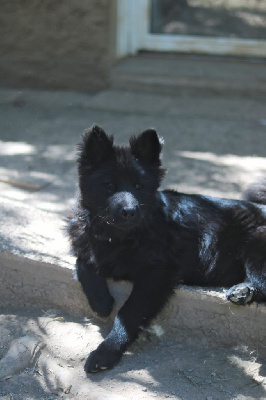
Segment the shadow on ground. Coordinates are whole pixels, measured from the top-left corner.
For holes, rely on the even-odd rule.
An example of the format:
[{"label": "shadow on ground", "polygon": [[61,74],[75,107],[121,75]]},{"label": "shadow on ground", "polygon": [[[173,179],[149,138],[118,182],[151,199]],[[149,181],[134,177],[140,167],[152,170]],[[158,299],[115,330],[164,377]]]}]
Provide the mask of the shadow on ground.
[{"label": "shadow on ground", "polygon": [[5,354],[12,340],[28,334],[36,335],[46,344],[35,363],[1,383],[0,395],[2,399],[49,399],[64,398],[85,399],[89,392],[92,400],[108,398],[149,399],[153,397],[161,399],[167,398],[180,399],[242,399],[264,399],[266,394],[266,372],[265,368],[266,356],[265,349],[241,347],[235,348],[214,348],[196,343],[180,342],[176,336],[165,340],[145,332],[137,342],[123,358],[120,364],[112,370],[86,376],[83,370],[85,358],[110,330],[110,324],[104,324],[94,319],[73,318],[57,310],[32,310],[24,311],[8,310],[1,314],[1,357]]}]

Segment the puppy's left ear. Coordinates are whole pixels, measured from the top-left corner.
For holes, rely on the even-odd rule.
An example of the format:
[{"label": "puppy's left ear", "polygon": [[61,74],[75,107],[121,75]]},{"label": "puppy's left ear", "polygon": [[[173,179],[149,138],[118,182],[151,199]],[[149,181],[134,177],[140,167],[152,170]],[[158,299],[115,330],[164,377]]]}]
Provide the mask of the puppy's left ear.
[{"label": "puppy's left ear", "polygon": [[160,139],[157,133],[154,129],[148,129],[143,132],[136,137],[134,135],[130,140],[130,145],[132,154],[138,159],[150,163],[160,163],[160,154],[162,149],[163,141],[164,140]]}]

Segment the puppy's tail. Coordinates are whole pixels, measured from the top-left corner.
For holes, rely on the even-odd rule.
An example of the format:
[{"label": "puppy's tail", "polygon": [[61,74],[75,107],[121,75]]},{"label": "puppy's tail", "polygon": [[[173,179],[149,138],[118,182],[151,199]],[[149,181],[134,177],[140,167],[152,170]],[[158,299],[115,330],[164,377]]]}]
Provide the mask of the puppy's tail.
[{"label": "puppy's tail", "polygon": [[260,180],[249,185],[245,191],[243,195],[244,199],[245,200],[260,204],[266,205],[266,176],[263,176]]}]

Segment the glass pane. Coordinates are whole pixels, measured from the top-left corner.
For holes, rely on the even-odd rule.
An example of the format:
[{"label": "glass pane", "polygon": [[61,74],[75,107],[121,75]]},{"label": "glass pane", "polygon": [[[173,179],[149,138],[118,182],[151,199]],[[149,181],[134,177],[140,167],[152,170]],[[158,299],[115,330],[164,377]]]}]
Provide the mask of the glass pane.
[{"label": "glass pane", "polygon": [[266,0],[151,0],[152,4],[151,11],[151,33],[162,34],[194,35],[218,37],[243,38],[254,39],[266,39]]}]

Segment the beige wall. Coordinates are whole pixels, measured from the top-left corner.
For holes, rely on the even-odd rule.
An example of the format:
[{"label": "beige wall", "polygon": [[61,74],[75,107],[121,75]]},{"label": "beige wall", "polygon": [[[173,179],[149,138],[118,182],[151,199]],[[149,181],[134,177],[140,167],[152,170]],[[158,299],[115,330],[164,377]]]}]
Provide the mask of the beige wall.
[{"label": "beige wall", "polygon": [[15,87],[24,87],[54,89],[67,89],[91,91],[103,88],[108,84],[108,73],[110,66],[111,34],[110,30],[111,8],[111,0],[0,0],[0,85]]}]

